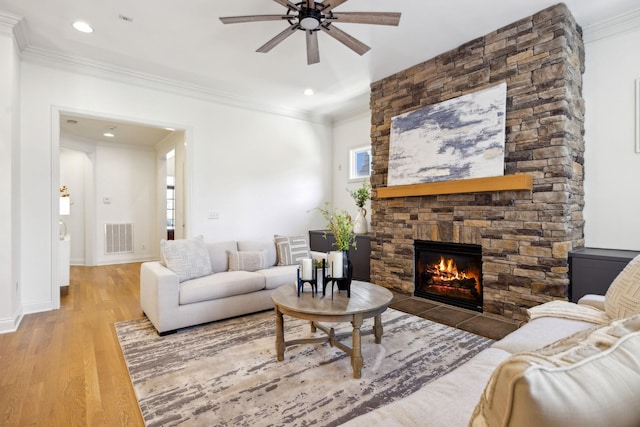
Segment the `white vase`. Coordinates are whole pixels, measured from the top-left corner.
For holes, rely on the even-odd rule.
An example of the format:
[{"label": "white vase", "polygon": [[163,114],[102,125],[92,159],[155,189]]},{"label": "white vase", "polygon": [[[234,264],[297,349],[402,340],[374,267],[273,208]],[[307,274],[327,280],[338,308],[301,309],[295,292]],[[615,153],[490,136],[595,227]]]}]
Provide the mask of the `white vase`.
[{"label": "white vase", "polygon": [[364,207],[359,209],[358,213],[354,221],[354,226],[353,231],[357,234],[363,234],[368,232],[368,226],[366,218],[367,211]]}]

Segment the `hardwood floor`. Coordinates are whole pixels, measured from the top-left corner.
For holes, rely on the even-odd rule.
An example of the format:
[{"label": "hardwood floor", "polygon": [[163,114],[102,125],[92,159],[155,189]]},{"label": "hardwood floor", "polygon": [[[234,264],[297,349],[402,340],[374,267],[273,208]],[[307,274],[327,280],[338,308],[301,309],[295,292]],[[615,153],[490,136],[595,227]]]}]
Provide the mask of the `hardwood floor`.
[{"label": "hardwood floor", "polygon": [[98,267],[72,267],[70,287],[61,295],[61,310],[25,315],[17,332],[0,335],[0,426],[144,426],[113,326],[114,322],[142,317],[139,301],[139,263]]}]

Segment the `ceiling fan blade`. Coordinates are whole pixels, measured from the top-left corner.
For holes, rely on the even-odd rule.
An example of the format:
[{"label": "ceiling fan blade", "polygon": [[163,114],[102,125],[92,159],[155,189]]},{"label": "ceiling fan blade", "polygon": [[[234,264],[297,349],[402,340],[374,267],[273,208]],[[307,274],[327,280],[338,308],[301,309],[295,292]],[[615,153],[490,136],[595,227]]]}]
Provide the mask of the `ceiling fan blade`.
[{"label": "ceiling fan blade", "polygon": [[320,62],[318,42],[317,31],[306,31],[307,56],[308,65],[311,65]]},{"label": "ceiling fan blade", "polygon": [[299,10],[298,6],[290,1],[286,0],[273,0],[276,2],[280,4],[285,7],[287,7],[293,10],[298,11],[300,11]]},{"label": "ceiling fan blade", "polygon": [[219,19],[225,24],[239,23],[250,22],[271,21],[282,20],[287,20],[293,17],[289,15],[251,15],[249,16],[220,17]]},{"label": "ceiling fan blade", "polygon": [[328,0],[330,1],[326,1],[322,4],[328,4],[328,5],[323,11],[322,9],[323,13],[327,13],[333,9],[348,1],[349,0]]},{"label": "ceiling fan blade", "polygon": [[324,32],[342,43],[360,55],[362,55],[371,49],[370,47],[363,43],[358,40],[352,36],[341,30],[332,25],[324,26],[324,25],[320,27]]},{"label": "ceiling fan blade", "polygon": [[288,37],[295,33],[299,26],[298,24],[293,24],[277,35],[255,51],[257,52],[266,53],[268,52]]},{"label": "ceiling fan blade", "polygon": [[336,20],[336,22],[343,23],[359,23],[366,24],[385,25],[398,26],[400,21],[401,13],[389,12],[344,12],[342,13],[334,13],[333,16]]}]

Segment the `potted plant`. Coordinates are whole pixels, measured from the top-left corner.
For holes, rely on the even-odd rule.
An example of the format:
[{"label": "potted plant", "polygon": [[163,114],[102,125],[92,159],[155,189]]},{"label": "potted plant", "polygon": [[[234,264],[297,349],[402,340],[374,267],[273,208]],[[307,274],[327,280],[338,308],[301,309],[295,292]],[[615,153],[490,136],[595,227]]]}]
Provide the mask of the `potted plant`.
[{"label": "potted plant", "polygon": [[330,210],[328,201],[323,208],[318,208],[327,222],[327,227],[334,236],[335,241],[334,244],[337,250],[329,253],[329,263],[332,273],[332,277],[337,278],[343,277],[346,268],[348,264],[348,251],[351,246],[356,247],[355,234],[353,230],[354,226],[351,216],[345,211]]},{"label": "potted plant", "polygon": [[368,227],[366,217],[367,210],[364,207],[365,203],[371,198],[371,192],[370,194],[371,186],[369,180],[364,180],[361,187],[356,190],[347,190],[350,194],[356,203],[356,204],[359,209],[358,213],[354,222],[354,233],[359,234],[368,233]]}]

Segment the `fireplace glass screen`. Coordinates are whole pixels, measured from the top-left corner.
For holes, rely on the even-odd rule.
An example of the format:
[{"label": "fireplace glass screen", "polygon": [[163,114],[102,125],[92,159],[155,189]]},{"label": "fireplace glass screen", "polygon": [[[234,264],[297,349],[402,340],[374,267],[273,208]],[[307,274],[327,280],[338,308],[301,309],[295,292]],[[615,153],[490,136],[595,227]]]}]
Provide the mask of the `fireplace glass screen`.
[{"label": "fireplace glass screen", "polygon": [[480,245],[458,244],[416,240],[414,244],[415,254],[415,295],[421,297],[473,310],[482,312],[483,299],[482,286],[482,250]]}]

